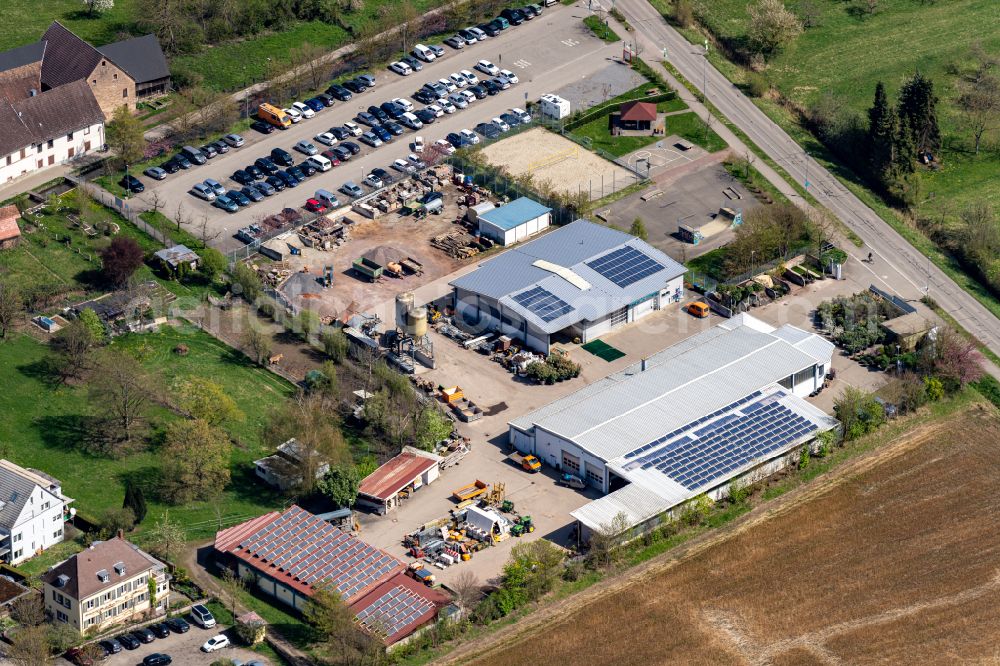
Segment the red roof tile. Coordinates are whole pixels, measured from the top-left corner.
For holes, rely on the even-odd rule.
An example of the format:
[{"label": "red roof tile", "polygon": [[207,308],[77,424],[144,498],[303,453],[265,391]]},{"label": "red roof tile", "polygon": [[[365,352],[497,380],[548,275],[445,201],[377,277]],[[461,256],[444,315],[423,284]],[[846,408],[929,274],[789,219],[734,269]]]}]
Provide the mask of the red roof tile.
[{"label": "red roof tile", "polygon": [[392,497],[408,485],[418,476],[430,469],[437,464],[435,460],[408,452],[404,452],[389,460],[362,481],[359,487],[359,493],[384,501]]},{"label": "red roof tile", "polygon": [[636,101],[630,101],[622,104],[620,108],[621,120],[626,121],[655,121],[657,117],[657,111],[655,103]]},{"label": "red roof tile", "polygon": [[0,241],[4,241],[14,239],[20,237],[21,233],[18,224],[18,220],[20,217],[20,212],[15,205],[0,206]]}]

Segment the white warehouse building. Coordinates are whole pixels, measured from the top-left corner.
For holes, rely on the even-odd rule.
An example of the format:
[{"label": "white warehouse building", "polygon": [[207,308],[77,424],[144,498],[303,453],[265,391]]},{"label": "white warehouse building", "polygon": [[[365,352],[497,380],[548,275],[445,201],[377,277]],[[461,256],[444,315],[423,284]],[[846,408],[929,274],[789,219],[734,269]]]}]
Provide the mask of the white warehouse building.
[{"label": "white warehouse building", "polygon": [[456,315],[466,326],[479,331],[497,331],[523,342],[527,347],[547,353],[553,336],[562,335],[570,339],[579,338],[584,343],[682,300],[685,268],[649,244],[631,235],[584,220],[579,220],[531,241],[517,246],[485,262],[475,270],[452,281]]},{"label": "white warehouse building", "polygon": [[662,515],[704,493],[715,499],[725,496],[732,481],[757,480],[776,472],[820,433],[838,427],[837,421],[802,399],[821,387],[832,360],[833,344],[821,337],[789,325],[775,328],[744,313],[661,351],[651,357],[509,423],[510,444],[521,453],[532,453],[545,463],[575,475],[608,494],[571,513],[579,521],[581,537],[609,525],[620,513],[626,516],[628,527],[639,531],[658,522]]}]

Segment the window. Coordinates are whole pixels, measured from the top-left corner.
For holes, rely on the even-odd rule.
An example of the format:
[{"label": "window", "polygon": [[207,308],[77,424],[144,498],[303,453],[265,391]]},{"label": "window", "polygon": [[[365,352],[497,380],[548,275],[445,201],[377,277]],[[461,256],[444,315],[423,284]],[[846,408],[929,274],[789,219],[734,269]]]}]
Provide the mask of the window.
[{"label": "window", "polygon": [[13,540],[12,538],[13,543],[17,543],[21,541],[23,537],[23,533],[19,533],[15,535],[14,534]]},{"label": "window", "polygon": [[68,616],[64,613],[61,611],[57,611],[56,615],[59,622],[67,623],[68,621]]},{"label": "window", "polygon": [[54,155],[49,155],[48,158],[48,165],[53,165],[54,163]]},{"label": "window", "polygon": [[97,81],[96,79],[95,79],[93,80],[92,81],[92,85],[95,85],[96,87]]},{"label": "window", "polygon": [[8,166],[12,164],[12,155],[7,155],[6,158],[6,163]]},{"label": "window", "polygon": [[23,552],[23,549],[18,549],[20,550],[15,551],[13,555],[13,559],[18,559],[22,556]]},{"label": "window", "polygon": [[70,158],[74,157],[75,152],[75,148],[69,147],[67,157]]},{"label": "window", "polygon": [[[51,149],[52,148],[54,147],[54,141],[55,140],[51,139],[47,141],[47,147]],[[45,507],[46,509],[47,507],[47,502],[46,505],[43,505],[43,511]]]},{"label": "window", "polygon": [[107,65],[106,61],[102,60],[101,65],[103,67],[105,67]]},{"label": "window", "polygon": [[26,148],[22,148],[20,152],[20,156],[22,160],[23,159],[26,157]]},{"label": "window", "polygon": [[97,604],[96,599],[92,598],[88,599],[85,603],[85,608],[89,610],[95,608]]},{"label": "window", "polygon": [[69,132],[66,136],[67,141],[72,141],[74,137],[74,133],[73,132]]},{"label": "window", "polygon": [[54,516],[53,517],[53,522],[59,522],[59,521],[62,517],[61,515],[57,514]]},{"label": "window", "polygon": [[126,88],[124,89],[123,90],[123,98],[127,98],[128,96],[128,89]]},{"label": "window", "polygon": [[36,153],[40,154],[41,153],[43,149],[43,145],[40,143],[35,146],[36,149]]},{"label": "window", "polygon": [[118,75],[119,74],[115,73],[113,75],[113,80],[117,80],[118,79]]},{"label": "window", "polygon": [[63,534],[62,530],[58,530],[53,533],[53,539],[57,539],[61,538]]}]

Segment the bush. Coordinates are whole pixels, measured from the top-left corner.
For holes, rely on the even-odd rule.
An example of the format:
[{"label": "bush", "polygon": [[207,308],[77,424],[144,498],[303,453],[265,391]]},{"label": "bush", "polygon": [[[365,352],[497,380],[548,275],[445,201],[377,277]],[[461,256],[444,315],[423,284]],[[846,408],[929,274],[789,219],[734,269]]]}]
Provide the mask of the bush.
[{"label": "bush", "polygon": [[762,73],[756,72],[750,72],[747,79],[748,89],[751,95],[755,97],[762,97],[767,94],[770,89],[770,85],[767,79]]}]

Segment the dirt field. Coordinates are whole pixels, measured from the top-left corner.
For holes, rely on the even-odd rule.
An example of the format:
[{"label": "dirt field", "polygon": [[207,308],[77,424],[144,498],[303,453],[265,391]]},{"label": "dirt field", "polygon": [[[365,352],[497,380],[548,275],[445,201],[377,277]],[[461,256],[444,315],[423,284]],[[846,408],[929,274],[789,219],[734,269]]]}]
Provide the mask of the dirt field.
[{"label": "dirt field", "polygon": [[[821,479],[751,517],[746,527],[716,539],[677,563],[651,563],[648,575],[634,574],[605,593],[587,590],[588,604],[552,613],[553,621],[540,628],[523,620],[521,635],[544,636],[546,660],[556,663],[583,663],[692,664],[996,663],[1000,619],[994,610],[1000,601],[999,533],[992,527],[1000,517],[1000,419],[992,409],[975,405],[945,420],[925,425],[869,456],[851,462],[845,472]],[[535,664],[537,651],[504,640],[502,650],[480,654],[480,664]]]},{"label": "dirt field", "polygon": [[556,191],[571,193],[579,191],[591,192],[591,199],[598,199],[635,182],[635,177],[631,172],[586,150],[572,141],[542,128],[535,128],[499,141],[483,149],[482,153],[492,165],[505,167],[513,175],[518,176],[530,171],[536,182],[548,181]]}]

